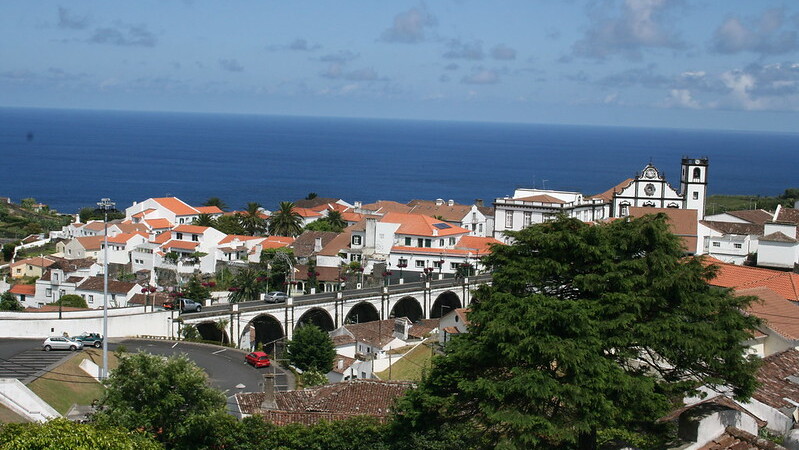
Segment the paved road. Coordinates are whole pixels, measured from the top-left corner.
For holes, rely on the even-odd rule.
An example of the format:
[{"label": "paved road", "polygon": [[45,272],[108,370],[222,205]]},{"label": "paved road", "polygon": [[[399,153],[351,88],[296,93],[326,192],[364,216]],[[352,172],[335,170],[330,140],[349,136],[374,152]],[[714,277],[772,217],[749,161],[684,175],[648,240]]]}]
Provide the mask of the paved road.
[{"label": "paved road", "polygon": [[[284,370],[278,366],[256,369],[244,362],[245,352],[234,349],[203,344],[169,341],[154,341],[135,339],[128,339],[109,344],[109,351],[114,351],[119,344],[123,344],[129,352],[141,351],[166,356],[184,353],[208,374],[211,385],[230,395],[240,392],[256,392],[262,389],[263,375],[268,372],[274,373],[276,389],[285,390],[292,388]],[[35,379],[34,375],[61,363],[66,358],[73,355],[71,351],[57,351],[45,352],[41,350],[42,339],[0,339],[0,378],[17,378],[26,383]]]}]

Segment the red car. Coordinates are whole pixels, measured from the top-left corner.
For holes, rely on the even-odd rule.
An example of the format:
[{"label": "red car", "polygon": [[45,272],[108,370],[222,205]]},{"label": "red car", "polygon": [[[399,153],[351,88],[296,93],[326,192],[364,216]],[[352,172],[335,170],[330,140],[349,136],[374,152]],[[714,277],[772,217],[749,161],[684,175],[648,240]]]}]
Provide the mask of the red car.
[{"label": "red car", "polygon": [[264,367],[270,367],[271,363],[267,353],[259,351],[249,353],[245,357],[245,361],[250,364],[257,368]]}]

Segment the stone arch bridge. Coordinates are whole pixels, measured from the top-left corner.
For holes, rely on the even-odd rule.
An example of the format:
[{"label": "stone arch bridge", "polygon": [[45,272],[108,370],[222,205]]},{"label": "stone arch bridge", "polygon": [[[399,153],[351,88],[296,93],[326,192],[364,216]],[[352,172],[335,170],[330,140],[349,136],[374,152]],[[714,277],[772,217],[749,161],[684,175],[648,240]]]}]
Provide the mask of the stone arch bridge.
[{"label": "stone arch bridge", "polygon": [[397,317],[407,317],[413,322],[421,319],[438,318],[456,308],[467,307],[471,303],[472,291],[482,284],[490,283],[491,275],[480,275],[459,280],[447,279],[394,285],[377,288],[363,289],[306,295],[290,299],[286,304],[266,304],[260,300],[206,307],[199,313],[182,314],[178,326],[195,325],[203,339],[229,343],[232,335],[238,348],[249,349],[260,343],[267,345],[285,339],[291,339],[294,329],[305,324],[313,324],[328,332],[345,324],[386,319]]}]

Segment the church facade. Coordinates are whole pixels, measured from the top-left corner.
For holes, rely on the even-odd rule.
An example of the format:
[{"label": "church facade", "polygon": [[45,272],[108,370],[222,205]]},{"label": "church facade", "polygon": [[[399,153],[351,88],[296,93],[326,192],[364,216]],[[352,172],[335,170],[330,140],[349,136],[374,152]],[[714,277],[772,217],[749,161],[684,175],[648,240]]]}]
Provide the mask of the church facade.
[{"label": "church facade", "polygon": [[592,196],[584,196],[578,192],[571,192],[524,188],[516,189],[512,197],[497,198],[494,202],[495,212],[494,237],[505,242],[509,241],[504,231],[517,231],[530,225],[551,220],[561,214],[588,222],[628,216],[631,207],[671,208],[696,210],[699,220],[703,219],[707,194],[708,158],[686,158],[681,160],[680,191],[676,190],[667,182],[663,173],[650,163],[633,178],[627,179],[605,192]]}]

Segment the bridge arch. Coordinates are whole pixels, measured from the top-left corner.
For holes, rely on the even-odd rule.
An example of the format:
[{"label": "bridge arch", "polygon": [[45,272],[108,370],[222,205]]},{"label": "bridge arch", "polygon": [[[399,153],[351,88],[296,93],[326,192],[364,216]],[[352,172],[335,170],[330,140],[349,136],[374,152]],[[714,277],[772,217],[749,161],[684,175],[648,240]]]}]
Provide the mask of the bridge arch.
[{"label": "bridge arch", "polygon": [[260,314],[252,319],[243,329],[240,339],[240,347],[243,348],[242,343],[249,342],[249,348],[256,348],[259,343],[264,344],[266,353],[275,354],[275,344],[286,336],[280,321],[271,314]]},{"label": "bridge arch", "polygon": [[462,304],[459,296],[452,291],[448,290],[438,295],[431,308],[429,318],[439,318],[457,308],[461,308]]},{"label": "bridge arch", "polygon": [[376,307],[372,304],[366,301],[362,301],[352,307],[346,315],[344,323],[346,324],[367,322],[380,320],[380,315]]},{"label": "bridge arch", "polygon": [[321,329],[328,332],[335,329],[335,324],[331,316],[326,310],[316,307],[318,308],[313,308],[305,312],[296,322],[295,328],[305,325],[309,325],[310,324],[315,325]]},{"label": "bridge arch", "polygon": [[400,317],[407,317],[410,321],[415,323],[420,319],[424,318],[424,315],[422,307],[420,303],[415,297],[409,296],[405,296],[396,302],[390,312],[389,318]]},{"label": "bridge arch", "polygon": [[198,332],[202,340],[216,342],[222,344],[229,344],[229,338],[227,333],[227,329],[229,326],[229,322],[225,322],[225,329],[220,329],[219,324],[221,322],[205,321],[195,325]]}]

